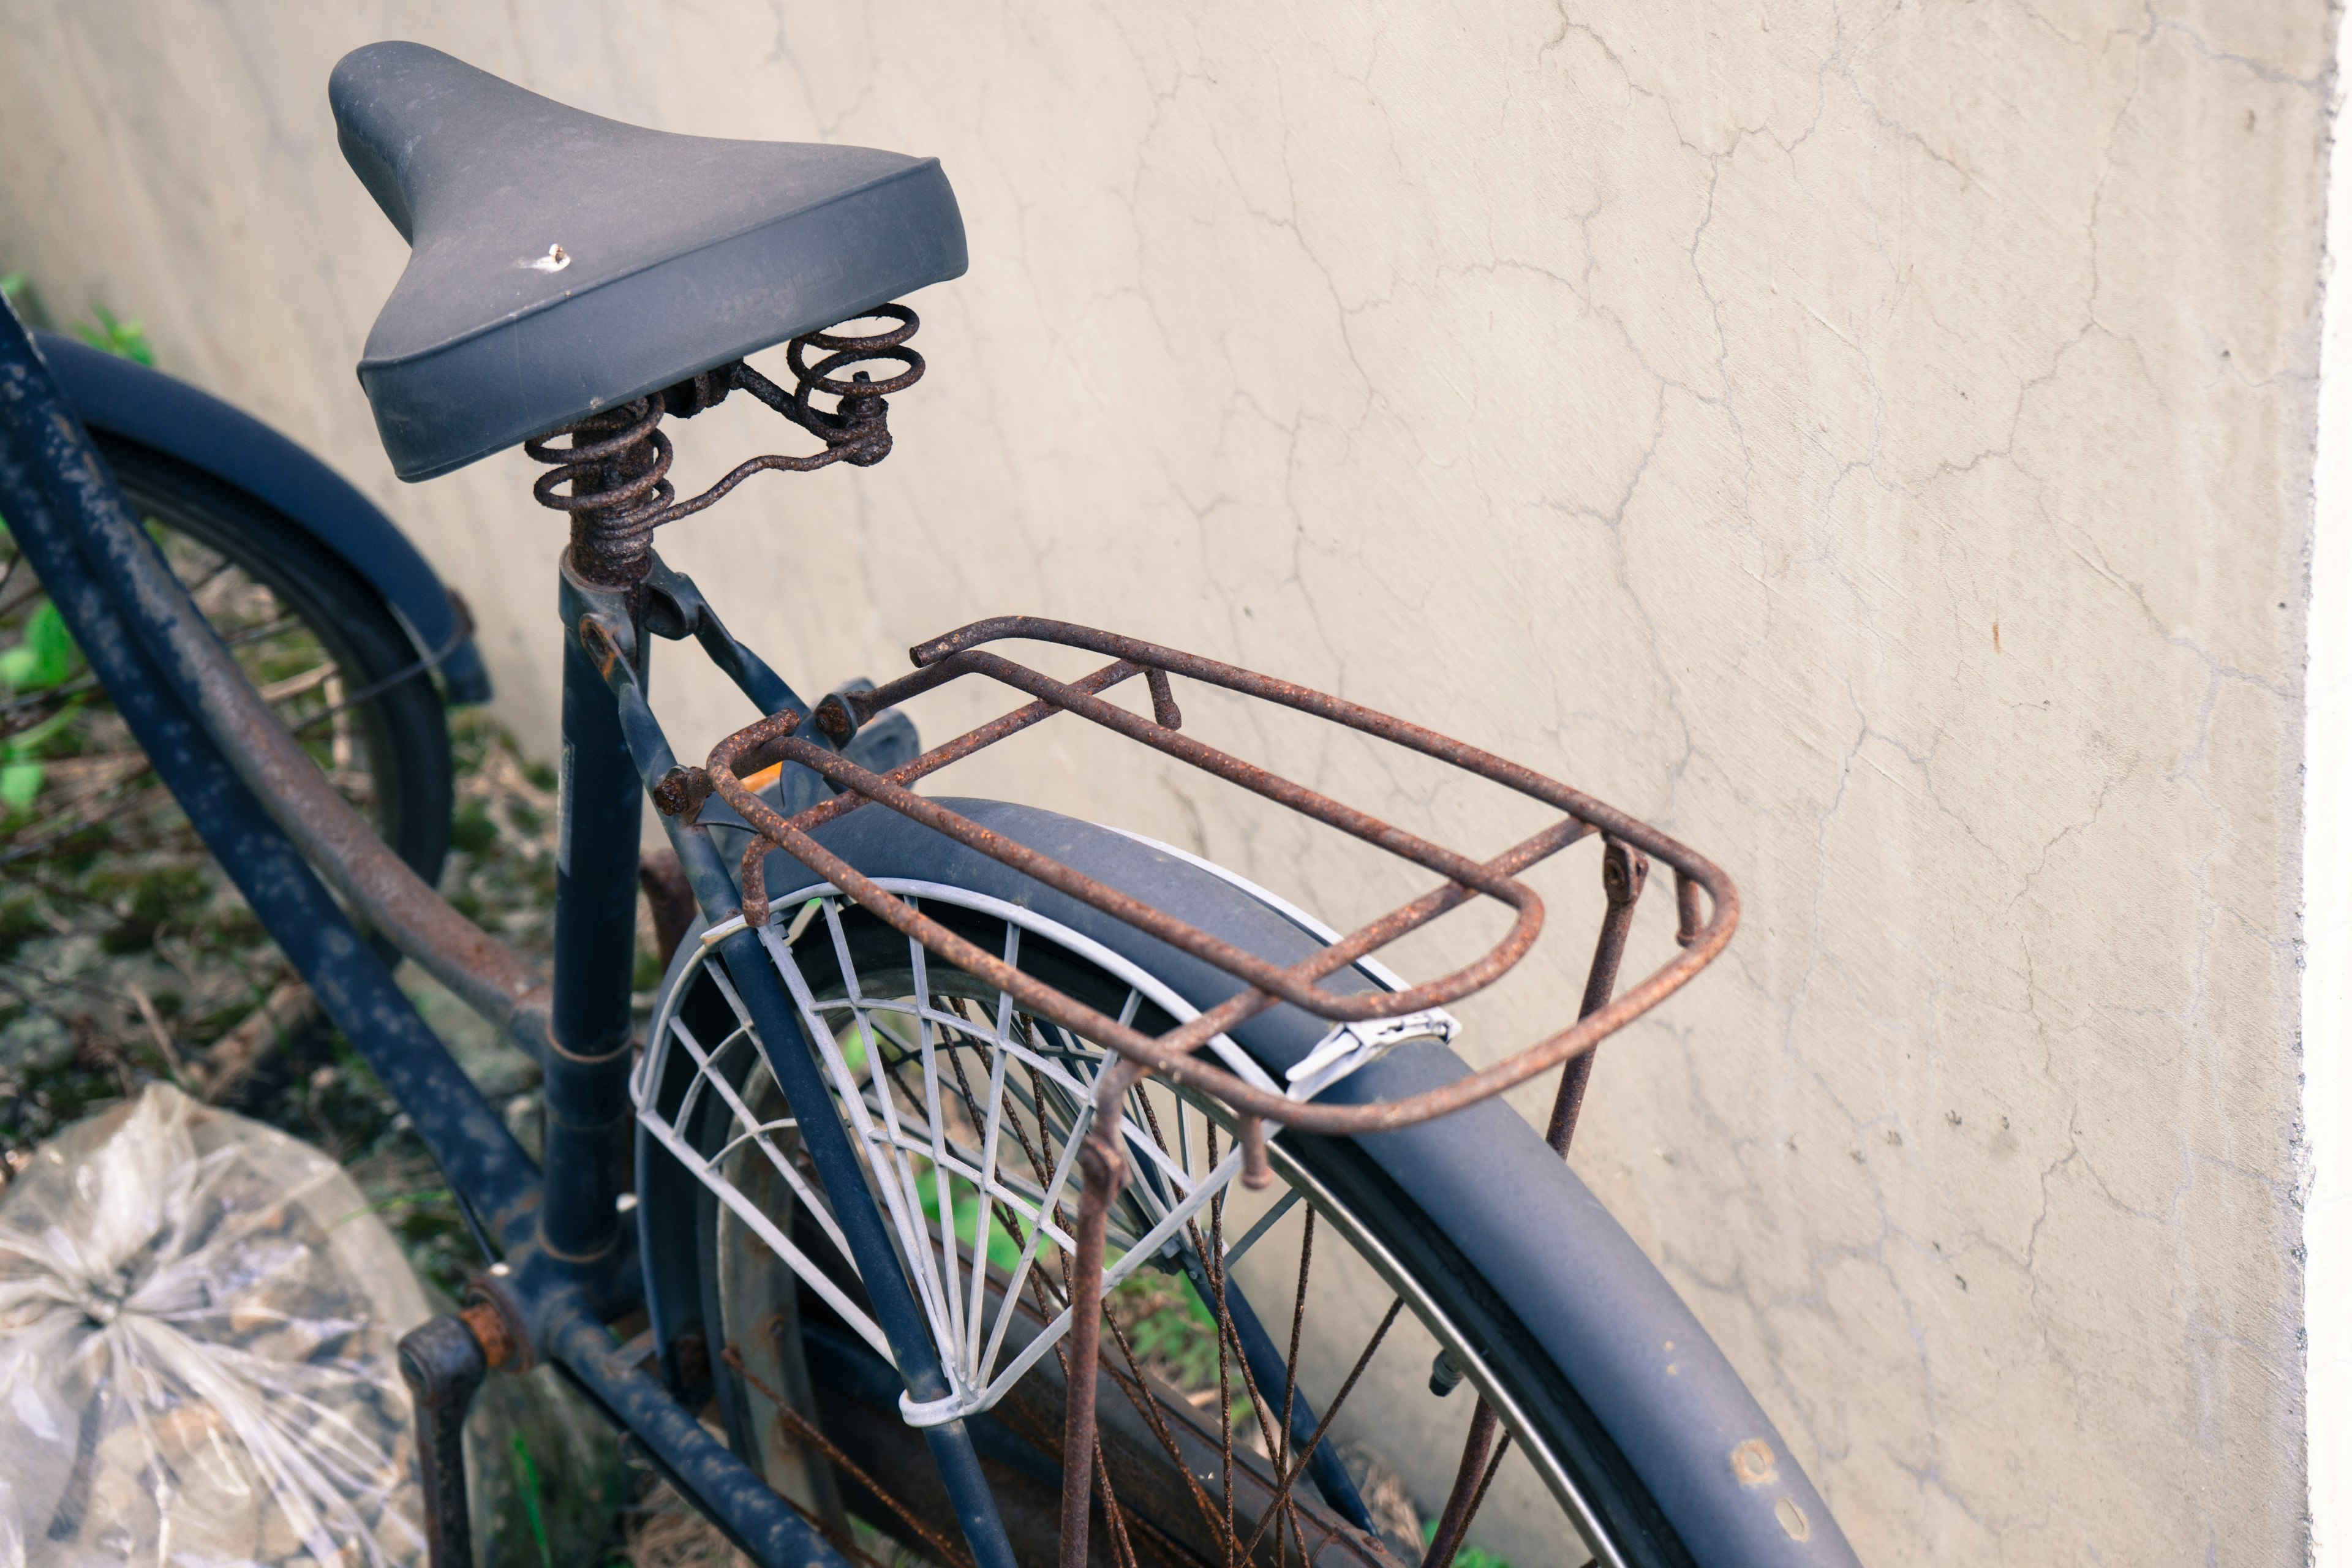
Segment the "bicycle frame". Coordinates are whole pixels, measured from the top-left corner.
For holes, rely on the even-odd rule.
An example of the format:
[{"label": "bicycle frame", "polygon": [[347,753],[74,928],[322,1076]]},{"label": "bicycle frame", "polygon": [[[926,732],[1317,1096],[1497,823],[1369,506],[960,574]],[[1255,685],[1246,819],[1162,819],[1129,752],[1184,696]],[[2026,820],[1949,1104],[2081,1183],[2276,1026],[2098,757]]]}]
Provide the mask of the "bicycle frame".
[{"label": "bicycle frame", "polygon": [[[616,1345],[607,1326],[642,1299],[635,1238],[615,1207],[630,1127],[628,979],[634,952],[640,796],[674,762],[643,695],[646,660],[625,604],[565,579],[564,781],[554,981],[550,988],[457,917],[383,849],[310,765],[273,771],[265,731],[279,730],[140,527],[13,310],[0,312],[0,512],[136,738],[212,851],[314,994],[413,1121],[493,1262],[484,1289],[518,1365],[543,1359],[560,1367],[740,1547],[763,1564],[846,1563],[647,1369],[648,1348]],[[537,1168],[394,982],[313,867],[332,871],[379,930],[540,1058],[549,1121],[545,1166]],[[812,1152],[840,1206],[912,1397],[937,1397],[945,1384],[840,1127],[827,1140],[813,1121]],[[979,1563],[1011,1568],[1013,1559],[967,1431],[953,1422],[927,1434]],[[808,708],[765,665],[725,633],[684,580],[663,575],[697,617],[673,635],[694,635],[763,711]],[[772,1039],[798,1039],[797,1018],[751,932],[738,931],[724,948]],[[705,915],[720,921],[738,912],[730,882],[703,829],[665,819]],[[806,1051],[781,1050],[778,1060],[811,1063]]]}]

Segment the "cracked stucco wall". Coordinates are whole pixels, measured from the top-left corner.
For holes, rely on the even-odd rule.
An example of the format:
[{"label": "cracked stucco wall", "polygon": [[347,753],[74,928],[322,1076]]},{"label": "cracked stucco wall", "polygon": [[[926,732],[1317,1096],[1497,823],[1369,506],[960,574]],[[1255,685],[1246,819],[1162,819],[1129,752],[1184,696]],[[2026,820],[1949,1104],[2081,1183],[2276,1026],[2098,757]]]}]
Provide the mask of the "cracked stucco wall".
[{"label": "cracked stucco wall", "polygon": [[[2319,4],[1972,0],[1136,7],[510,5],[0,1],[0,263],[28,268],[60,314],[99,300],[147,320],[167,365],[254,408],[328,455],[404,522],[479,611],[509,720],[542,743],[551,729],[551,518],[529,504],[519,455],[415,490],[389,480],[349,367],[404,253],[339,160],[322,92],[334,58],[375,37],[415,37],[580,106],[678,132],[867,142],[943,156],[971,229],[971,276],[920,299],[932,379],[898,405],[898,453],[879,470],[761,485],[664,546],[803,685],[894,670],[915,637],[1008,608],[1111,624],[1346,692],[1556,771],[1715,854],[1742,884],[1748,921],[1726,961],[1603,1057],[1577,1163],[1725,1343],[1873,1563],[2295,1563],[2305,1552],[2296,1025],[2303,663],[2331,16]],[[1200,787],[1060,745],[1031,794],[1193,847],[1339,917],[1396,886]],[[1378,759],[1285,732],[1261,737],[1272,758],[1368,805],[1491,844],[1502,826],[1475,797]],[[1490,1054],[1529,1039],[1570,1004],[1578,962],[1565,952],[1474,1019]],[[685,477],[713,473],[765,436],[730,410],[690,427]],[[743,714],[681,677],[662,689],[685,752]],[[1580,879],[1557,884],[1570,948],[1591,926]]]}]

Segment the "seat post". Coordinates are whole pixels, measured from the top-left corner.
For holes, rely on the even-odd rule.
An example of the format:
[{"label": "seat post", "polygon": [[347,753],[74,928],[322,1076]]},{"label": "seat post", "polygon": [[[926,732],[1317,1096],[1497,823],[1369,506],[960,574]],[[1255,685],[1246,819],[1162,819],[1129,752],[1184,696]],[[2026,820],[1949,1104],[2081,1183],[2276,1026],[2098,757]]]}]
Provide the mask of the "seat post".
[{"label": "seat post", "polygon": [[[669,501],[670,442],[657,428],[663,406],[657,395],[591,417],[572,427],[569,447],[533,447],[562,464],[535,487],[540,500],[569,513],[572,524],[560,597],[565,638],[552,1028],[545,1077],[546,1163],[541,1246],[565,1264],[592,1270],[611,1259],[621,1239],[620,1201],[633,1120],[627,1092],[643,789],[604,672],[610,659],[626,658],[646,677],[639,585],[652,566],[650,520]],[[553,495],[554,484],[568,479],[571,494]]]}]

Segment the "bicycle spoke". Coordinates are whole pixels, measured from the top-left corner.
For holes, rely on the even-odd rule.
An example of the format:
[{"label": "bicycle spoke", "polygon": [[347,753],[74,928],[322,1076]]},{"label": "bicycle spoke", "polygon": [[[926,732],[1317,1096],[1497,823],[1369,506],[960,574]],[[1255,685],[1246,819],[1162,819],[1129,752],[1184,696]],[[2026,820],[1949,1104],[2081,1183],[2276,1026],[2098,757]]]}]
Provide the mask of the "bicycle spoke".
[{"label": "bicycle spoke", "polygon": [[[1402,1296],[1394,1299],[1306,1444],[1302,1445],[1297,1461],[1280,1473],[1276,1507],[1291,1495],[1297,1482],[1321,1443],[1339,1410],[1344,1405],[1360,1376],[1404,1307]],[[1270,1507],[1242,1554],[1244,1559],[1255,1551],[1276,1508]]]},{"label": "bicycle spoke", "polygon": [[[1232,1360],[1238,1363],[1244,1395],[1249,1399],[1257,1420],[1261,1440],[1266,1444],[1270,1460],[1273,1455],[1273,1438],[1268,1435],[1266,1422],[1267,1402],[1242,1344],[1239,1330],[1232,1316],[1227,1290],[1228,1278],[1222,1266],[1210,1270],[1217,1300],[1217,1314],[1221,1333],[1221,1366],[1225,1344],[1231,1344]],[[1222,1232],[1213,1207],[1212,1246]],[[1286,1497],[1274,1504],[1273,1514],[1279,1515],[1289,1506]],[[1230,1476],[1231,1448],[1228,1436],[1226,1457]],[[1262,1536],[1266,1521],[1260,1519],[1257,1535]],[[1244,1550],[1240,1558],[1245,1562],[1250,1552]],[[1253,1537],[1252,1551],[1258,1537]]]},{"label": "bicycle spoke", "polygon": [[919,1514],[874,1479],[796,1408],[749,1372],[735,1344],[726,1345],[721,1359],[775,1406],[781,1418],[801,1437],[821,1450],[827,1459],[895,1512],[937,1556],[937,1561],[950,1568],[975,1568],[971,1557],[929,1526]]},{"label": "bicycle spoke", "polygon": [[[1213,1268],[1211,1278],[1214,1292],[1214,1311],[1218,1331],[1218,1381],[1221,1456],[1223,1470],[1223,1518],[1226,1568],[1234,1568],[1236,1559],[1233,1549],[1235,1531],[1233,1479],[1234,1457],[1231,1384],[1228,1349],[1232,1327],[1223,1274]],[[1207,1258],[1217,1258],[1222,1243],[1222,1195],[1212,1202]],[[1213,1125],[1208,1134],[1208,1156],[1213,1165],[1216,1150],[1216,1131]]]},{"label": "bicycle spoke", "polygon": [[[1305,1221],[1292,1325],[1285,1373],[1284,1401],[1281,1419],[1276,1427],[1279,1439],[1270,1444],[1277,1474],[1287,1461],[1296,1406],[1299,1357],[1313,1254],[1315,1214],[1310,1205]],[[1291,1527],[1294,1536],[1299,1534],[1295,1508],[1286,1502],[1291,1512]],[[1303,1537],[1298,1542],[1303,1565],[1306,1560]]]}]

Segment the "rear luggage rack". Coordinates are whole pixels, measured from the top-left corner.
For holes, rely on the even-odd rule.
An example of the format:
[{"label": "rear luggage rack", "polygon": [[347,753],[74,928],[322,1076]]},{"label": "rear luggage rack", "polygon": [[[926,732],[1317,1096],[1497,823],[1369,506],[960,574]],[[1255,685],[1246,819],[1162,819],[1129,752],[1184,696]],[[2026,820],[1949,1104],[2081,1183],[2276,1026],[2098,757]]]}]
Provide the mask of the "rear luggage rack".
[{"label": "rear luggage rack", "polygon": [[[762,864],[771,847],[782,850],[889,925],[1043,1016],[1098,1043],[1133,1064],[1225,1103],[1238,1121],[1252,1177],[1263,1173],[1264,1121],[1323,1134],[1352,1135],[1400,1128],[1466,1107],[1579,1057],[1677,990],[1725,948],[1738,921],[1738,890],[1717,865],[1662,832],[1568,785],[1468,744],[1323,692],[1118,634],[1033,616],[982,620],[911,649],[916,671],[871,691],[835,693],[815,710],[814,724],[837,745],[880,711],[969,675],[993,679],[1032,700],[883,774],[861,767],[801,731],[802,716],[782,711],[729,736],[710,752],[705,769],[678,769],[656,793],[664,812],[693,812],[713,792],[739,812],[757,836],[741,858],[742,921],[759,928],[770,915]],[[1436,887],[1285,969],[913,793],[916,781],[1060,713],[1071,713],[1389,852],[1442,879]],[[1108,1016],[973,944],[868,879],[812,837],[824,825],[874,804],[896,811],[1225,972],[1244,986],[1234,996],[1155,1037]],[[1559,820],[1484,861],[1427,840],[1184,734],[1171,677],[1180,677],[1307,713],[1441,761],[1560,811]],[[1315,1103],[1309,1097],[1402,1038],[1450,1034],[1451,1018],[1434,1010],[1492,984],[1530,951],[1544,926],[1544,902],[1519,875],[1569,846],[1597,833],[1613,847],[1603,871],[1610,909],[1581,1016],[1504,1060],[1435,1089],[1392,1100],[1353,1105]],[[1340,993],[1318,983],[1482,895],[1509,906],[1516,917],[1504,938],[1476,960],[1436,979],[1391,991]],[[1336,1026],[1287,1092],[1253,1083],[1196,1053],[1244,1020],[1286,1002]],[[1679,952],[1621,994],[1609,994],[1647,856],[1675,873]],[[810,767],[844,793],[787,818],[746,787],[744,777],[782,761]],[[1113,661],[1076,681],[1062,681],[982,646],[1019,638],[1104,654]],[[1149,719],[1104,700],[1104,691],[1142,676],[1154,710]]]}]

